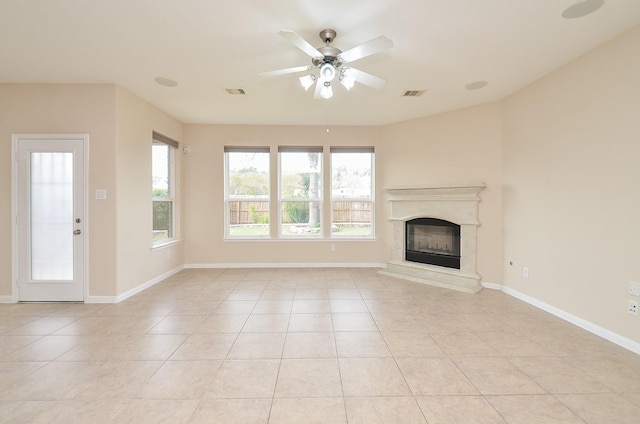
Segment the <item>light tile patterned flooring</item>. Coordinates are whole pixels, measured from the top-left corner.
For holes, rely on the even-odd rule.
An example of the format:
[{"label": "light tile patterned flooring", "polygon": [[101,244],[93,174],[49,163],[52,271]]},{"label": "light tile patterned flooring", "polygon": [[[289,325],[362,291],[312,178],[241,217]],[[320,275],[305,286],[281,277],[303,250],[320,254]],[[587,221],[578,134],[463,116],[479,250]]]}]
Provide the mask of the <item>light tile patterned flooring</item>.
[{"label": "light tile patterned flooring", "polygon": [[377,275],[376,269],[250,269],[186,270],[119,304],[0,304],[0,423],[191,423],[400,424],[502,423],[519,424],[570,423],[607,424],[640,423],[640,357],[498,291],[484,290],[474,296]]}]

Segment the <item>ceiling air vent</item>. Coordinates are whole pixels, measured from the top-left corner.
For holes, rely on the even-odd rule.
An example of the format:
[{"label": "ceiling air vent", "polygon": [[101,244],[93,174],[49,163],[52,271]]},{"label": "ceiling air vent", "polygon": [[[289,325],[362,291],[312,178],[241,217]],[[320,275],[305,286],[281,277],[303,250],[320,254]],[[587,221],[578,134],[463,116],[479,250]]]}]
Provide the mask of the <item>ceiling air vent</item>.
[{"label": "ceiling air vent", "polygon": [[427,90],[406,90],[402,95],[402,97],[418,97],[422,95]]},{"label": "ceiling air vent", "polygon": [[225,89],[228,94],[235,95],[245,95],[246,93],[246,91],[244,89],[240,88],[227,88]]}]

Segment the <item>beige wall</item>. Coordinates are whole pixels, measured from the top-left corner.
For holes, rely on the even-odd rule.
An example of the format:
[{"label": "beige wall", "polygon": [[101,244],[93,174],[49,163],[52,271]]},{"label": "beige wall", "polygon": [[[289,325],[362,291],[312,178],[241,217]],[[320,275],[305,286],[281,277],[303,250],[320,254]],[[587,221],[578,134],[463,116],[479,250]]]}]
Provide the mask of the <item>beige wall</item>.
[{"label": "beige wall", "polygon": [[[117,229],[116,254],[118,267],[117,272],[117,293],[120,294],[154,278],[182,266],[184,261],[182,244],[151,251],[152,218],[151,197],[151,154],[152,132],[156,131],[182,143],[182,124],[119,86],[116,90],[116,145],[117,217]],[[175,171],[177,190],[176,206],[180,204],[181,146],[175,153]],[[176,222],[180,223],[180,208],[176,207]],[[176,239],[180,238],[180,225],[176,225]]]},{"label": "beige wall", "polygon": [[[182,245],[151,253],[150,246],[151,223],[150,176],[150,150],[152,129],[180,140],[182,124],[122,89],[112,85],[0,84],[0,199],[0,224],[7,235],[12,232],[11,204],[11,134],[16,133],[89,133],[88,235],[89,239],[89,296],[116,296],[183,264]],[[11,272],[11,237],[4,237],[0,242],[0,296],[12,295]],[[95,200],[95,189],[107,189],[107,200]],[[168,250],[173,255],[167,259]]]},{"label": "beige wall", "polygon": [[[187,264],[257,264],[305,263],[320,264],[332,263],[385,264],[390,258],[390,226],[388,220],[388,207],[384,187],[390,185],[451,183],[483,181],[488,185],[482,195],[481,214],[482,225],[479,235],[480,256],[478,266],[485,281],[501,283],[501,218],[500,161],[501,111],[500,104],[494,103],[385,127],[331,127],[329,133],[322,127],[236,126],[186,125],[184,142],[192,147],[192,152],[184,157],[184,184],[185,260]],[[374,145],[376,151],[376,241],[344,241],[332,239],[317,241],[224,241],[224,169],[223,149],[225,145],[246,146],[269,146],[274,153],[279,145],[325,146],[325,152],[331,146]],[[272,168],[277,169],[276,155],[272,155]],[[336,244],[336,252],[330,252],[330,244]],[[277,227],[272,225],[272,231],[276,233]],[[278,181],[273,180],[274,191]]]},{"label": "beige wall", "polygon": [[[494,181],[500,170],[492,166],[499,158],[495,136],[499,132],[498,105],[492,104],[398,124],[387,128],[342,127],[332,128],[328,134],[325,127],[227,126],[186,125],[183,145],[191,145],[192,152],[184,156],[178,152],[178,167],[184,161],[183,177],[184,245],[154,252],[149,249],[148,236],[151,224],[147,197],[150,168],[149,134],[153,129],[182,141],[182,125],[125,90],[112,86],[14,86],[4,86],[4,100],[15,98],[16,104],[8,101],[6,109],[13,113],[2,117],[25,122],[24,127],[4,125],[8,141],[12,132],[88,132],[91,138],[90,192],[90,296],[107,296],[120,294],[182,264],[293,263],[347,263],[380,264],[389,260],[389,226],[386,220],[387,204],[383,189],[385,185],[475,181],[485,181],[488,185],[480,211],[486,211],[480,237],[480,246],[492,239],[495,243],[479,261],[479,269],[486,281],[499,282],[501,277],[493,270],[499,262],[499,209],[495,194]],[[223,242],[223,149],[224,145],[269,145],[276,151],[277,145],[374,145],[377,151],[376,212],[377,237],[375,241],[328,240],[303,242]],[[3,192],[10,198],[10,166],[6,166]],[[95,201],[93,194],[98,187],[108,191],[107,201]],[[4,204],[4,221],[10,231],[10,204]],[[10,243],[2,257],[10,270]],[[3,147],[3,157],[8,161],[11,146],[9,141]],[[7,270],[5,294],[10,294],[10,274]],[[74,108],[60,108],[60,104],[72,103]],[[336,244],[336,252],[330,250],[330,244]]]},{"label": "beige wall", "polygon": [[[389,258],[384,239],[379,237],[374,241],[318,240],[288,241],[279,240],[265,241],[224,241],[224,146],[270,146],[272,152],[277,152],[278,145],[309,146],[324,146],[327,153],[330,146],[378,146],[381,141],[379,128],[349,127],[332,127],[327,134],[326,127],[187,125],[185,129],[185,144],[190,146],[193,151],[183,157],[183,213],[185,248],[185,261],[187,265],[238,264],[322,264],[333,263],[376,264],[383,263]],[[382,202],[376,204],[376,215],[381,217],[384,211]],[[276,155],[272,154],[271,168],[277,169]],[[379,199],[381,182],[378,174],[376,195]],[[325,153],[324,168],[328,173],[328,157]],[[272,219],[272,232],[277,233],[276,221]],[[277,180],[272,178],[272,191],[277,189]],[[325,202],[324,213],[328,217],[328,203]],[[337,249],[332,252],[329,247],[334,243]],[[326,200],[328,197],[328,187],[324,187]],[[378,218],[377,223],[384,222],[384,218]]]},{"label": "beige wall", "polygon": [[[504,102],[503,171],[504,282],[508,287],[640,343],[640,319],[627,313],[628,280],[640,281],[640,198],[638,185],[640,174],[640,28],[636,28],[573,62],[513,95]],[[522,276],[522,267],[529,267],[529,279]]]},{"label": "beige wall", "polygon": [[478,229],[477,270],[482,277],[481,281],[499,284],[502,280],[501,257],[502,246],[501,209],[501,126],[502,114],[501,103],[491,103],[388,126],[384,132],[384,140],[378,152],[378,170],[382,175],[384,186],[423,185],[458,183],[483,182],[487,187],[480,193],[479,220],[481,224]]},{"label": "beige wall", "polygon": [[[10,235],[12,230],[11,207],[11,134],[16,133],[89,133],[89,193],[94,193],[96,188],[107,189],[109,194],[115,193],[115,107],[115,87],[111,85],[47,85],[43,84],[29,85],[0,84],[0,182],[0,222],[3,234]],[[88,205],[90,253],[89,260],[90,295],[115,295],[116,243],[114,229],[116,223],[115,196],[111,196],[105,201],[97,201],[94,196],[89,196]],[[11,239],[7,236],[0,239],[0,295],[8,296],[12,294],[11,273]]]}]

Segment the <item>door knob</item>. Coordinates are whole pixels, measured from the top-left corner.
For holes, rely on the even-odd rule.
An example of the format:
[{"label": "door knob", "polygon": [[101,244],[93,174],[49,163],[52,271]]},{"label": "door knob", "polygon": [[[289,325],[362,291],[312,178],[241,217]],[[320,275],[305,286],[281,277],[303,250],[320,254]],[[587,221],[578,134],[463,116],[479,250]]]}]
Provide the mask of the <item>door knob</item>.
[{"label": "door knob", "polygon": [[73,232],[74,235],[78,235],[81,234],[81,230],[78,229]]}]

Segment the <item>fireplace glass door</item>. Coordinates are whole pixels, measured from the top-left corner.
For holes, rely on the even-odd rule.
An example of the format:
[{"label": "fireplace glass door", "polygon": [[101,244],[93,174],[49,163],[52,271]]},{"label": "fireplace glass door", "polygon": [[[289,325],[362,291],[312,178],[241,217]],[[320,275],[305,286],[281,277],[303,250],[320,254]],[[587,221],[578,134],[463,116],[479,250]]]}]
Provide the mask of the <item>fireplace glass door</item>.
[{"label": "fireplace glass door", "polygon": [[408,261],[452,268],[460,269],[460,226],[448,221],[431,218],[418,218],[406,222],[406,240],[405,259]]}]

